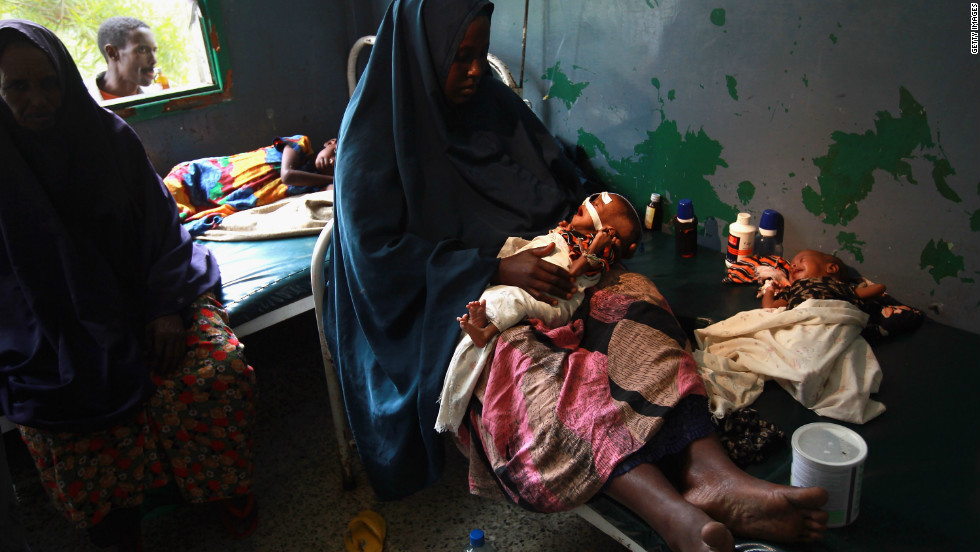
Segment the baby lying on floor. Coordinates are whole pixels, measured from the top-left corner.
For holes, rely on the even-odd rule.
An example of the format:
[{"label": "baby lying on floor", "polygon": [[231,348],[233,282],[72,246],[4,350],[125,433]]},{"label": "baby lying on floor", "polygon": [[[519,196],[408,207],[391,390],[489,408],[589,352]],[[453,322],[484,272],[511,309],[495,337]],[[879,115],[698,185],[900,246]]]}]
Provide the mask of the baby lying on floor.
[{"label": "baby lying on floor", "polygon": [[859,307],[866,301],[880,297],[885,293],[885,286],[881,284],[863,285],[846,280],[846,267],[840,259],[834,256],[814,250],[802,250],[791,261],[788,279],[778,270],[774,271],[771,285],[767,286],[762,297],[762,307],[767,308],[785,307],[791,309],[808,299],[834,299],[847,301]]},{"label": "baby lying on floor", "polygon": [[855,281],[848,278],[849,268],[837,257],[814,250],[803,250],[798,253],[788,265],[785,260],[772,257],[759,259],[773,264],[758,263],[753,267],[756,281],[766,281],[760,291],[763,308],[785,307],[790,310],[808,299],[834,299],[843,300],[853,304],[869,315],[866,328],[862,335],[872,342],[888,336],[913,330],[920,324],[924,316],[921,311],[900,302],[885,292],[885,285],[863,281]]}]

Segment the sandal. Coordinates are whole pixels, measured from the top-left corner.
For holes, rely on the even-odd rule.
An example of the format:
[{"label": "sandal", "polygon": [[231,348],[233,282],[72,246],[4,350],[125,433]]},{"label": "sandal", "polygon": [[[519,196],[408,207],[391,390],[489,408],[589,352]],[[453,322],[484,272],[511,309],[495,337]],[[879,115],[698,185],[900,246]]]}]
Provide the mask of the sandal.
[{"label": "sandal", "polygon": [[[254,493],[250,493],[246,496],[220,500],[222,522],[228,532],[236,539],[243,539],[248,537],[256,530],[258,522],[258,515],[256,502],[254,497]],[[245,506],[239,509],[236,505],[239,498],[246,498]]]},{"label": "sandal", "polygon": [[384,520],[378,513],[368,510],[362,511],[349,522],[345,538],[345,547],[348,552],[382,552],[386,533],[386,525]]}]

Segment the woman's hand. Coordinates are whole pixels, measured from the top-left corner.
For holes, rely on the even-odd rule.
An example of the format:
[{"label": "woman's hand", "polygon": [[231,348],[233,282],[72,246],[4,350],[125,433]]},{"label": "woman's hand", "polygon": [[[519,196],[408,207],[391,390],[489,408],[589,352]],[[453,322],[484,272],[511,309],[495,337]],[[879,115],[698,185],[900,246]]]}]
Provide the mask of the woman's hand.
[{"label": "woman's hand", "polygon": [[177,369],[186,352],[186,340],[184,324],[179,314],[172,314],[157,318],[146,324],[144,338],[144,357],[149,367],[154,373],[162,375],[170,373]]},{"label": "woman's hand", "polygon": [[558,302],[555,297],[570,298],[573,292],[573,279],[565,269],[542,259],[554,250],[556,244],[552,243],[548,245],[521,252],[501,259],[495,276],[491,283],[521,287],[536,299],[555,306]]}]

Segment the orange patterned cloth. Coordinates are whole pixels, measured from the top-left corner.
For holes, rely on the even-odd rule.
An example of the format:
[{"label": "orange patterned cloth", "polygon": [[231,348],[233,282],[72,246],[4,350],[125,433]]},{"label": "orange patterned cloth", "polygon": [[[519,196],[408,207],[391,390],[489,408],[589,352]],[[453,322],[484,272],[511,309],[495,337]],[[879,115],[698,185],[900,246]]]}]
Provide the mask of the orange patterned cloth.
[{"label": "orange patterned cloth", "polygon": [[185,502],[200,503],[251,493],[253,472],[251,432],[255,416],[255,375],[243,356],[243,346],[229,329],[224,309],[209,293],[192,304],[193,322],[187,333],[187,355],[179,370],[168,378],[153,376],[158,389],[132,422],[92,433],[52,432],[19,425],[20,432],[33,458],[43,485],[59,511],[81,530],[96,525],[113,509],[137,506],[143,502],[145,491],[176,483]]}]

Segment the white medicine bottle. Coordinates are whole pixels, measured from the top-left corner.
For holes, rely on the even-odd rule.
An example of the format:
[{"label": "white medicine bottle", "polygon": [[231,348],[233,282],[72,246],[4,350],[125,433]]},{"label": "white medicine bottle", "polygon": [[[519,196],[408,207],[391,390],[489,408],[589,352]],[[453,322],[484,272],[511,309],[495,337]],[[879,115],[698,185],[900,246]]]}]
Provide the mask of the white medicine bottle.
[{"label": "white medicine bottle", "polygon": [[736,221],[729,226],[729,234],[726,258],[726,265],[729,266],[742,259],[753,254],[756,229],[754,225],[750,224],[751,214],[747,213],[738,213]]}]

